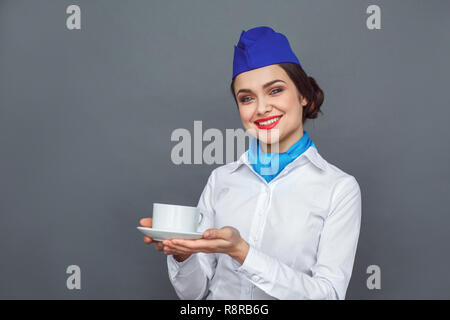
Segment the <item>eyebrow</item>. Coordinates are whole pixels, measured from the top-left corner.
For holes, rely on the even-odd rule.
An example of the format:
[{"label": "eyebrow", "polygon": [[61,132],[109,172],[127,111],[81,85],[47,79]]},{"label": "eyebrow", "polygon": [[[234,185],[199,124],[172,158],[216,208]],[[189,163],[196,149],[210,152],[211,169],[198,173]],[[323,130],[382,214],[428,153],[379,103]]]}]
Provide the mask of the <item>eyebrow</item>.
[{"label": "eyebrow", "polygon": [[[285,81],[278,79],[271,81],[263,85],[263,87],[264,89],[268,87],[277,82],[281,82],[286,83]],[[236,96],[241,92],[249,93],[252,92],[250,89],[240,89],[236,94]]]}]

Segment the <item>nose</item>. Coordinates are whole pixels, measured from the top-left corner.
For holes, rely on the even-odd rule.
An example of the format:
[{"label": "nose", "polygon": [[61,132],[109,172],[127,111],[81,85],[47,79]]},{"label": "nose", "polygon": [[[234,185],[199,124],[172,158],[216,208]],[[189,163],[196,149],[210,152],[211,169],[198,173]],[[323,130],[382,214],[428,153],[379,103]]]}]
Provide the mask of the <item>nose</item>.
[{"label": "nose", "polygon": [[272,106],[267,103],[264,99],[258,99],[257,111],[258,115],[263,115],[271,111],[272,107]]}]

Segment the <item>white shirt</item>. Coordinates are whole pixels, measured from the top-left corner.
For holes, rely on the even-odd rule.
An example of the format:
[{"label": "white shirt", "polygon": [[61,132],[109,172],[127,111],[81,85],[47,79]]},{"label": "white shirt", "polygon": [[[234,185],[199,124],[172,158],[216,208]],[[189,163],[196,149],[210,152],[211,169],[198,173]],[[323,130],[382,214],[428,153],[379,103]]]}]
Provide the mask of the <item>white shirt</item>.
[{"label": "white shirt", "polygon": [[197,231],[202,232],[208,228],[235,227],[250,247],[243,265],[224,253],[195,253],[183,262],[177,262],[172,255],[167,256],[169,278],[180,299],[344,299],[352,271],[359,234],[361,218],[361,191],[356,179],[323,159],[315,147],[311,146],[281,171],[279,175],[268,183],[254,171],[248,160],[248,149],[237,161],[218,167],[213,170],[201,195],[197,207],[205,216]]}]

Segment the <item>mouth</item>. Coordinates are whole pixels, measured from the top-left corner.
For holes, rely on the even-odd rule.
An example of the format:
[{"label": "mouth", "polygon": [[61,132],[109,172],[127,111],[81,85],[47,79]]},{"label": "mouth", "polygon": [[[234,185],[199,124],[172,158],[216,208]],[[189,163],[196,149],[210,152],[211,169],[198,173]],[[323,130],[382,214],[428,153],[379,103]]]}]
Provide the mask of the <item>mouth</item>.
[{"label": "mouth", "polygon": [[282,115],[278,115],[280,116],[274,116],[262,119],[255,121],[254,122],[259,129],[268,130],[269,130],[275,127],[278,123],[282,117]]}]

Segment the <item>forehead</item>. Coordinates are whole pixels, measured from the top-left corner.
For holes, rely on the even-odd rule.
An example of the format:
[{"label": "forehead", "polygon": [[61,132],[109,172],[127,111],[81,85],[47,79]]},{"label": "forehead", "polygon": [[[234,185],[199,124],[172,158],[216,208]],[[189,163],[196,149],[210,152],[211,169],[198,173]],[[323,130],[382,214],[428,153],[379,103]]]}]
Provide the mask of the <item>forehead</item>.
[{"label": "forehead", "polygon": [[288,83],[290,79],[284,70],[280,66],[276,65],[270,65],[264,67],[255,69],[241,73],[235,79],[235,84],[234,86],[236,91],[243,88],[248,89],[257,88],[261,87],[266,83],[276,79],[282,80]]}]

